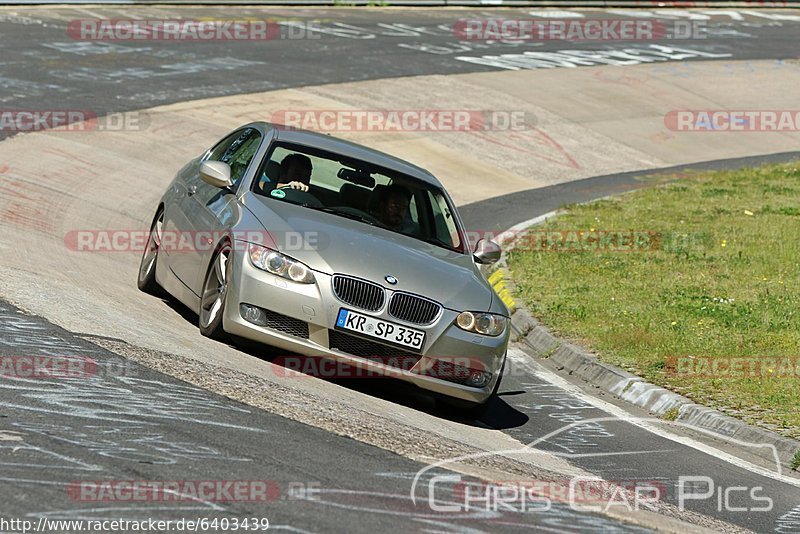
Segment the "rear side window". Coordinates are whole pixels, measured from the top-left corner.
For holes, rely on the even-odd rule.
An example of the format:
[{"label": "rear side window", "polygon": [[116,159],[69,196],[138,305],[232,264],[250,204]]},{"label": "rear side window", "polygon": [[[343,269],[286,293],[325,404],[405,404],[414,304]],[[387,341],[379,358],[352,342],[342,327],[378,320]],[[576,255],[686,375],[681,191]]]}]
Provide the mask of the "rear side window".
[{"label": "rear side window", "polygon": [[235,187],[239,185],[260,144],[262,136],[256,129],[248,128],[237,132],[228,137],[214,147],[208,156],[206,160],[225,162],[231,167],[231,179]]}]

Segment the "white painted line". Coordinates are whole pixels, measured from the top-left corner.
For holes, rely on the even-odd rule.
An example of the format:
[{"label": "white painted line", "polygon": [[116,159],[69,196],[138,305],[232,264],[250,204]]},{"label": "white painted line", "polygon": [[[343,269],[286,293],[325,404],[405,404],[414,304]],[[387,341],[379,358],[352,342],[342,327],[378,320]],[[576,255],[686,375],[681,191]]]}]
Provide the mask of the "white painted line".
[{"label": "white painted line", "polygon": [[781,13],[771,13],[758,11],[748,10],[743,10],[740,12],[754,17],[765,18],[769,20],[786,21],[800,21],[800,15],[792,15]]},{"label": "white painted line", "polygon": [[99,13],[86,8],[75,8],[74,11],[86,14],[87,15],[96,19],[105,19],[106,17]]},{"label": "white painted line", "polygon": [[540,224],[548,219],[553,217],[560,213],[560,210],[554,210],[517,224],[502,232],[497,237],[497,243],[502,244],[507,241],[510,241],[513,249],[513,241],[518,237],[520,233],[532,226]]},{"label": "white painted line", "polygon": [[[510,348],[508,354],[517,363],[529,366],[538,377],[562,389],[571,395],[584,402],[590,404],[624,422],[628,423],[658,436],[689,447],[709,455],[755,474],[776,480],[800,488],[800,480],[780,473],[780,464],[777,465],[779,472],[774,472],[736,457],[730,454],[691,438],[677,435],[649,423],[647,419],[635,416],[620,407],[585,393],[578,387],[540,365],[519,349]],[[690,426],[692,430],[699,431],[714,437],[714,433]],[[585,420],[580,423],[585,423],[592,420]]]},{"label": "white painted line", "polygon": [[532,10],[527,12],[528,14],[535,17],[550,18],[562,19],[573,18],[583,18],[586,16],[581,13],[571,11],[557,10]]},{"label": "white painted line", "polygon": [[[751,463],[694,439],[677,435],[651,424],[645,419],[634,416],[622,408],[592,396],[586,394],[576,386],[557,375],[549,371],[518,349],[509,348],[508,357],[513,359],[518,363],[535,366],[534,373],[543,379],[581,400],[598,408],[626,422],[651,433],[710,455],[753,473],[786,483],[800,488],[800,480],[782,474],[776,452],[772,446],[779,472],[774,472]],[[560,210],[555,210],[522,222],[513,226],[498,236],[498,242],[502,243],[508,239],[512,239],[511,249],[515,237],[521,232],[532,226],[537,225],[559,214]],[[719,439],[718,435],[710,431],[688,425],[693,431],[698,431]],[[513,358],[515,352],[522,357]]]}]

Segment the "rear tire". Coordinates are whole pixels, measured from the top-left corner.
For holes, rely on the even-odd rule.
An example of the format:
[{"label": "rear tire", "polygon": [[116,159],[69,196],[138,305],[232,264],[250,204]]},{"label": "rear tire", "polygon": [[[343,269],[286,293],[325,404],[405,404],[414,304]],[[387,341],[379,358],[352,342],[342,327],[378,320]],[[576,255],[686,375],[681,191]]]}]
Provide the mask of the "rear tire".
[{"label": "rear tire", "polygon": [[139,290],[155,296],[161,296],[164,292],[156,280],[156,270],[159,251],[163,234],[164,210],[160,207],[153,220],[145,249],[143,253],[140,265],[137,283]]},{"label": "rear tire", "polygon": [[223,319],[225,308],[231,261],[232,251],[230,244],[224,243],[214,255],[207,272],[203,286],[199,314],[199,328],[202,335],[217,340],[226,340],[228,336],[223,327]]}]

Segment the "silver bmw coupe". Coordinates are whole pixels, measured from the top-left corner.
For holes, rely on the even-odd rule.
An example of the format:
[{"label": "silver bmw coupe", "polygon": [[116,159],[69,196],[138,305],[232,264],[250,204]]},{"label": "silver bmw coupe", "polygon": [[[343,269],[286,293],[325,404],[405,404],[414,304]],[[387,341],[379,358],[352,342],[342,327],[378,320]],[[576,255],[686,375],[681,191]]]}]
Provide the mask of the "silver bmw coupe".
[{"label": "silver bmw coupe", "polygon": [[438,180],[424,169],[375,150],[326,135],[259,122],[241,127],[186,164],[178,173],[158,204],[139,272],[138,287],[145,292],[159,294],[162,289],[198,313],[201,334],[219,339],[229,336],[259,342],[293,354],[339,362],[355,368],[412,382],[470,418],[481,415],[498,391],[509,338],[509,312],[477,267],[500,259],[500,247],[490,240],[480,240],[472,248],[454,204]]}]

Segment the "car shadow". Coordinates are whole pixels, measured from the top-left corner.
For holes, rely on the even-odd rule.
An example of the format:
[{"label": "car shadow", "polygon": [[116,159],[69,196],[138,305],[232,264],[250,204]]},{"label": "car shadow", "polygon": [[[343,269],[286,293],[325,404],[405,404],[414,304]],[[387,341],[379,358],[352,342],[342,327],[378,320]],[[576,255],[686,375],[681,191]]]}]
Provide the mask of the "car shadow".
[{"label": "car shadow", "polygon": [[258,344],[242,340],[233,340],[231,346],[271,364],[281,366],[289,370],[302,373],[309,377],[326,381],[354,391],[423,412],[436,417],[478,427],[488,427],[500,430],[524,426],[530,420],[527,415],[517,410],[504,400],[505,396],[525,393],[505,389],[501,386],[498,396],[493,400],[487,412],[479,419],[475,420],[464,416],[458,409],[445,406],[437,401],[432,394],[414,385],[395,378],[379,376],[342,363],[335,363],[336,374],[320,373],[321,367],[317,362],[310,365],[297,365],[298,361],[311,360],[318,361],[318,359],[271,349]]},{"label": "car shadow", "polygon": [[[337,369],[341,368],[345,376],[358,376],[358,378],[343,378],[335,376],[322,376],[318,373],[303,373],[310,377],[327,381],[357,392],[411,408],[436,417],[476,427],[488,427],[499,430],[521,427],[528,422],[529,417],[506,402],[503,397],[524,393],[504,389],[501,382],[500,391],[485,414],[477,420],[466,417],[456,409],[445,406],[437,401],[433,395],[412,384],[397,379],[371,375],[359,376],[365,373],[345,364],[337,364]],[[294,365],[288,367],[285,362],[293,362],[306,357],[240,338],[231,338],[226,344],[249,355],[275,365],[279,365],[289,370],[303,372],[302,368],[296,370]],[[164,303],[185,320],[196,326],[198,322],[197,314],[173,297],[167,295],[161,297]],[[320,368],[312,366],[312,371]]]},{"label": "car shadow", "polygon": [[171,309],[185,320],[193,325],[197,327],[199,322],[197,314],[181,302],[170,295],[160,295],[159,298]]}]

